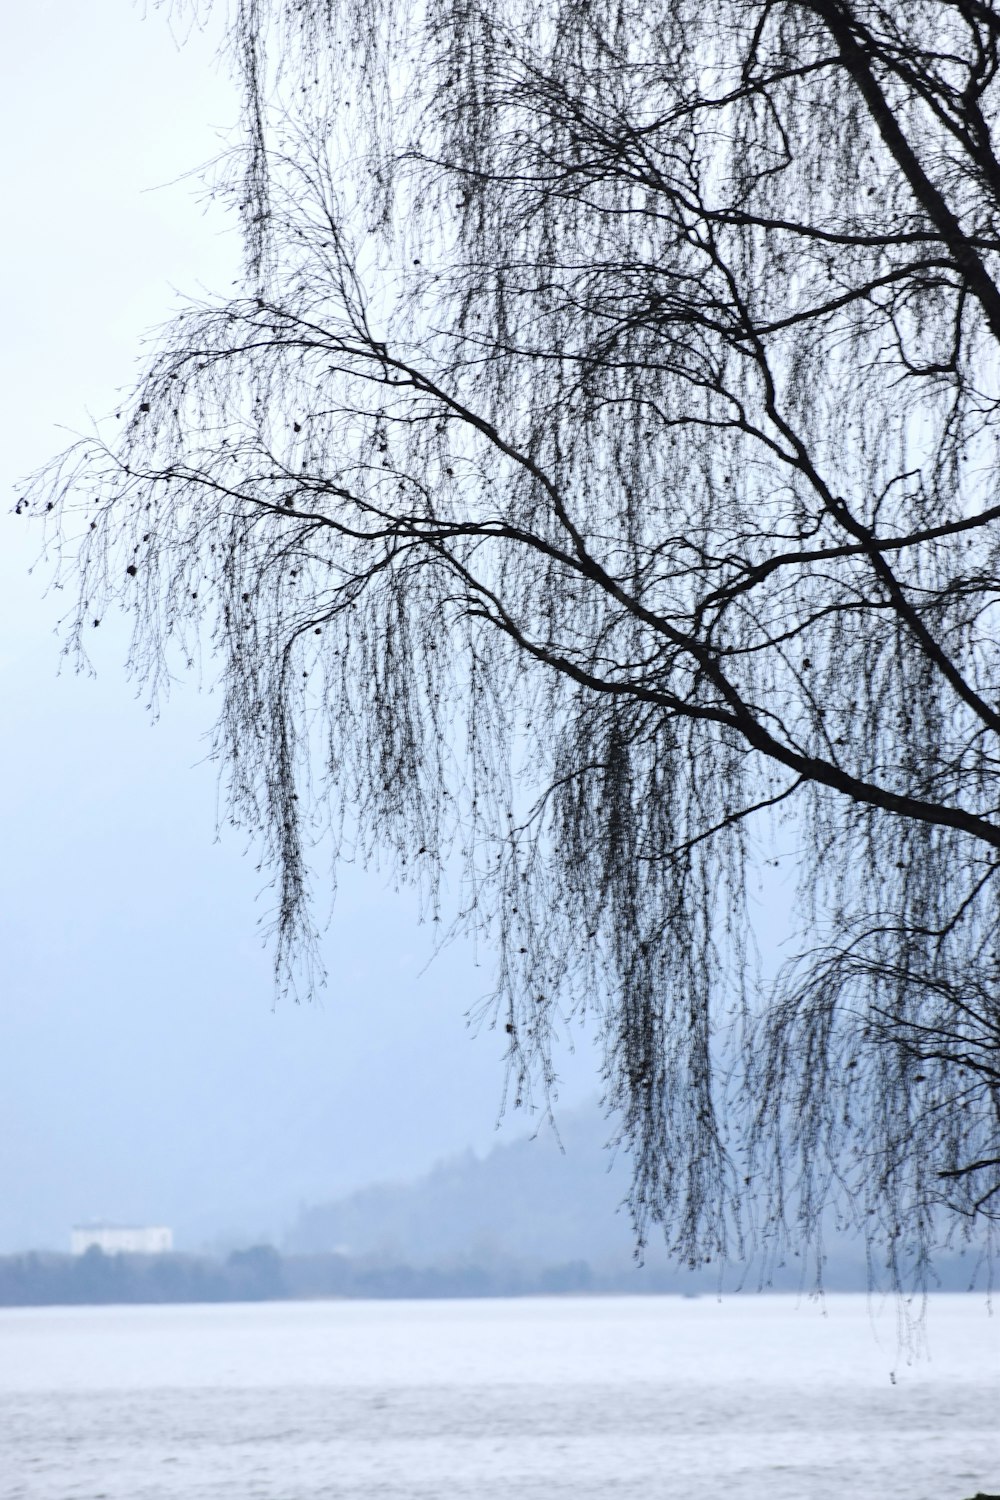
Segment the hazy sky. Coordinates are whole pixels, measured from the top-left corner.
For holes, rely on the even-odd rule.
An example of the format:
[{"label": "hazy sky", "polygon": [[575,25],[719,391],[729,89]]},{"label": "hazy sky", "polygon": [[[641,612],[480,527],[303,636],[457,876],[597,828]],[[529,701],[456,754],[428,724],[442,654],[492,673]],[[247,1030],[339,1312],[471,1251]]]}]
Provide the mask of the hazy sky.
[{"label": "hazy sky", "polygon": [[[154,727],[121,670],[125,639],[113,626],[95,636],[97,678],[59,674],[59,595],[43,596],[45,568],[27,576],[40,538],[10,513],[16,481],[63,445],[65,434],[108,412],[135,372],[140,336],[171,312],[179,293],[229,289],[238,248],[198,196],[198,182],[175,179],[218,153],[235,112],[232,93],[204,37],[177,51],[164,18],[123,0],[34,0],[6,10],[0,29],[0,103],[5,221],[2,338],[4,504],[0,508],[0,705],[0,879],[0,1252],[35,1245],[66,1247],[71,1222],[90,1217],[168,1222],[191,1244],[224,1234],[280,1233],[300,1200],[319,1200],[379,1176],[408,1176],[444,1153],[492,1142],[503,1077],[498,1035],[469,1036],[463,1013],[489,989],[490,969],[463,946],[430,964],[428,932],[415,924],[413,901],[386,890],[381,879],[346,873],[326,953],[332,981],[319,1005],[273,1007],[270,967],[255,924],[268,903],[238,836],[215,841],[216,780],[204,759],[213,703],[182,682]],[[586,1037],[576,1059],[565,1057],[567,1104],[595,1092],[594,1052]]]}]

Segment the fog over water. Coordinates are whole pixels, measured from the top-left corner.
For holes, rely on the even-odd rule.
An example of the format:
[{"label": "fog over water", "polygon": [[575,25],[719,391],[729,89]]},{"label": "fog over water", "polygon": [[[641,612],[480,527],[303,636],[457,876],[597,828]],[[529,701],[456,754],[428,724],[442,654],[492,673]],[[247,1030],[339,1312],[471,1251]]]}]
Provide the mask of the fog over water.
[{"label": "fog over water", "polygon": [[722,1493],[730,1500],[834,1500],[864,1495],[916,1500],[956,1500],[999,1488],[1000,1340],[975,1299],[934,1297],[929,1316],[929,1356],[909,1364],[898,1346],[895,1310],[858,1297],[833,1297],[822,1307],[793,1299],[529,1299],[511,1302],[333,1303],[195,1308],[0,1310],[0,1415],[9,1500],[204,1500],[216,1496],[416,1500],[421,1497],[607,1500],[608,1495],[677,1500]]}]

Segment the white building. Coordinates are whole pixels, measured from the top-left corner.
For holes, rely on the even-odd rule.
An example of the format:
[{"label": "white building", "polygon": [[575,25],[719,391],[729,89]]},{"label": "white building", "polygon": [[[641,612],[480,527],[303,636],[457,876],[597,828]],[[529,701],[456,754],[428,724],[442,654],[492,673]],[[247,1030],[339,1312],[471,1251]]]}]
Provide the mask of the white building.
[{"label": "white building", "polygon": [[173,1247],[172,1229],[160,1226],[121,1226],[105,1224],[94,1224],[74,1227],[71,1232],[71,1254],[82,1255],[90,1248],[97,1247],[106,1254],[129,1253],[152,1254],[170,1252]]}]

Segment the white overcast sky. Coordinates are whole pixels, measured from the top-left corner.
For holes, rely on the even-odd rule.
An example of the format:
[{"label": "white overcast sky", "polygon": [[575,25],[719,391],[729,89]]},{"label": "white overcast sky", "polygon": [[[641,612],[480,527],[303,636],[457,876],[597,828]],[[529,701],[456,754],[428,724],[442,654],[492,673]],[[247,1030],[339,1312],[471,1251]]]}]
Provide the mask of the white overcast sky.
[{"label": "white overcast sky", "polygon": [[[63,446],[65,435],[110,410],[135,371],[141,335],[170,313],[179,292],[226,291],[235,273],[236,245],[198,199],[197,183],[175,181],[218,151],[236,109],[228,81],[213,65],[214,41],[196,36],[179,52],[162,15],[121,0],[35,0],[6,7],[0,28],[3,247],[0,576],[0,1252],[36,1245],[67,1246],[70,1223],[89,1217],[170,1222],[190,1245],[221,1236],[279,1235],[300,1201],[321,1199],[373,1178],[409,1176],[445,1153],[492,1143],[502,1084],[502,1047],[495,1033],[470,1039],[463,1013],[489,989],[489,968],[465,946],[426,966],[430,946],[408,900],[388,892],[377,877],[346,876],[327,948],[331,985],[318,1006],[272,1006],[269,958],[258,942],[259,882],[236,836],[215,842],[216,777],[203,758],[213,704],[184,684],[153,727],[121,671],[122,635],[102,632],[96,680],[58,674],[58,596],[44,594],[45,568],[28,577],[39,538],[10,512],[17,480]],[[564,1104],[596,1093],[595,1053],[585,1037],[575,1059],[565,1059]]]}]

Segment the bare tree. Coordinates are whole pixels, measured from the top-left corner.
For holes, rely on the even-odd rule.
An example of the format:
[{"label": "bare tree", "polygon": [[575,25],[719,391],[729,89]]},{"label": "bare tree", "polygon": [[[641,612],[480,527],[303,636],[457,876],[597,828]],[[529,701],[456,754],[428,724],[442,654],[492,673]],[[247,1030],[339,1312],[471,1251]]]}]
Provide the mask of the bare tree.
[{"label": "bare tree", "polygon": [[[552,1025],[566,1013],[596,1012],[605,1031],[607,1095],[635,1164],[632,1204],[640,1239],[656,1221],[690,1261],[763,1243],[820,1243],[825,1210],[858,1225],[898,1285],[951,1236],[992,1236],[1000,1215],[1000,489],[1000,170],[992,139],[1000,90],[1000,10],[989,0],[543,0],[345,0],[240,0],[232,34],[246,100],[240,167],[215,185],[242,216],[247,280],[239,297],[192,308],[166,328],[118,441],[84,443],[37,479],[26,503],[53,512],[69,572],[81,582],[70,647],[115,603],[135,621],[131,667],[155,688],[173,650],[208,641],[224,692],[217,745],[235,819],[261,834],[277,877],[277,971],[309,988],[311,847],[329,836],[338,857],[387,851],[439,916],[445,872],[463,870],[455,921],[490,934],[514,1092],[552,1075]],[[748,911],[747,873],[785,850],[796,862],[798,954],[771,985],[756,984]]]}]

